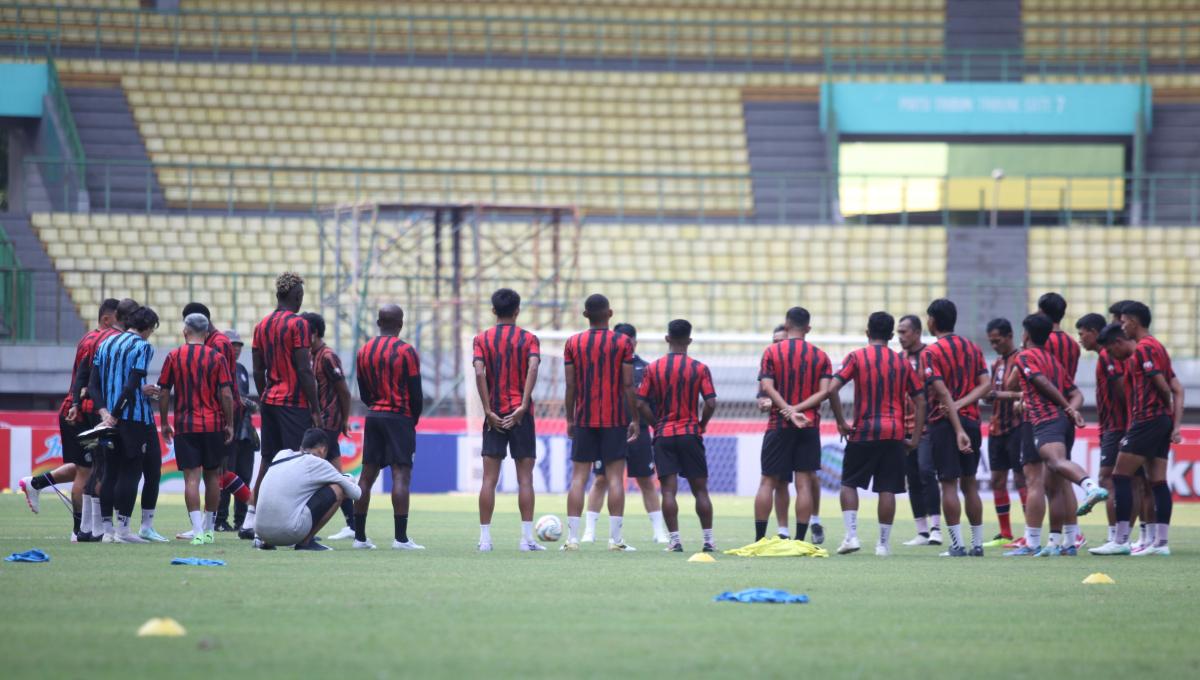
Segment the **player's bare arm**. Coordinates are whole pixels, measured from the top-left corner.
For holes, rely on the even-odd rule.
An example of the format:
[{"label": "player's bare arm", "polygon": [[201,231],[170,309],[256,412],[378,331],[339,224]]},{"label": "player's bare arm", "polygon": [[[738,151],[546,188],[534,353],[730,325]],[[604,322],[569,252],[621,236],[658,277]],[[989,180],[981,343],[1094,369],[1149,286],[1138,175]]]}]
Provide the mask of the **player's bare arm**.
[{"label": "player's bare arm", "polygon": [[351,395],[345,378],[334,381],[334,388],[336,396],[342,416],[342,421],[339,426],[339,431],[343,434],[349,434],[349,416],[351,408]]},{"label": "player's bare arm", "polygon": [[1185,405],[1185,390],[1180,380],[1176,377],[1172,377],[1170,384],[1173,421],[1172,438],[1172,442],[1177,444],[1182,442],[1181,428],[1183,423],[1183,417]]},{"label": "player's bare arm", "polygon": [[717,399],[713,396],[712,398],[704,399],[703,403],[701,416],[699,422],[699,429],[702,434],[706,432],[707,428],[707,425],[715,412]]},{"label": "player's bare arm", "polygon": [[254,347],[252,350],[252,375],[256,390],[260,399],[265,394],[267,387],[265,363],[265,359],[261,348]]},{"label": "player's bare arm", "polygon": [[520,424],[528,413],[532,403],[532,394],[538,378],[540,365],[540,357],[532,355],[529,359],[529,366],[526,373],[521,405],[510,414],[503,419],[504,429],[511,429]]},{"label": "player's bare arm", "polygon": [[219,398],[224,419],[224,443],[227,445],[233,442],[235,429],[234,428],[234,405],[232,389],[230,385],[227,384],[220,387]]},{"label": "player's bare arm", "polygon": [[914,429],[912,436],[906,443],[907,450],[915,450],[919,447],[926,423],[927,409],[926,399],[918,398],[913,400],[915,407]]},{"label": "player's bare arm", "polygon": [[992,392],[992,383],[989,376],[985,373],[981,373],[978,377],[977,386],[970,392],[961,399],[955,402],[955,409],[960,410],[968,407],[978,402]]},{"label": "player's bare arm", "polygon": [[567,432],[568,437],[574,437],[575,420],[576,382],[573,370],[566,370],[564,373],[564,384],[565,388],[564,401],[564,414],[566,422]]},{"label": "player's bare arm", "polygon": [[163,438],[166,443],[171,443],[174,437],[174,431],[169,419],[170,399],[170,390],[169,388],[161,392],[161,397],[159,402],[160,420],[160,431]]},{"label": "player's bare arm", "polygon": [[320,405],[315,376],[312,369],[311,352],[308,347],[299,347],[292,350],[292,359],[300,386],[308,402],[312,418],[313,426],[318,428],[322,425],[321,420]]},{"label": "player's bare arm", "polygon": [[844,384],[840,378],[835,377],[833,384],[828,391],[828,396],[833,414],[835,418],[839,432],[842,436],[847,437],[853,432],[853,428],[846,420],[844,414],[844,409],[840,397],[840,389]]},{"label": "player's bare arm", "polygon": [[956,434],[956,440],[960,451],[966,453],[972,450],[970,439],[962,426],[954,400],[944,382],[940,380],[933,380],[929,385],[942,408],[946,418],[950,423]]},{"label": "player's bare arm", "polygon": [[638,408],[633,375],[633,368],[632,364],[624,364],[622,367],[622,388],[627,406],[628,411],[632,417],[627,429],[627,441],[631,443],[637,441],[640,428],[640,414]]},{"label": "player's bare arm", "polygon": [[482,360],[477,360],[473,362],[474,368],[476,388],[482,403],[484,412],[485,419],[489,427],[496,430],[507,430],[501,417],[493,411],[491,404],[490,391],[487,384],[486,366]]}]

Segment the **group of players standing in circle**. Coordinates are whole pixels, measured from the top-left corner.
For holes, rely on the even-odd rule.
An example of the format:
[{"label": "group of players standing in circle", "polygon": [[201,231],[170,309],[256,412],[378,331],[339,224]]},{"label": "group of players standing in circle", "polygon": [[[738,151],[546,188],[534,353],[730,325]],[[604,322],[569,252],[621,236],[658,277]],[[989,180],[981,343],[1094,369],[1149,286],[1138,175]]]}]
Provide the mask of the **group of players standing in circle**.
[{"label": "group of players standing in circle", "polygon": [[[1011,322],[995,318],[986,329],[997,358],[989,370],[977,345],[954,333],[958,311],[951,300],[934,300],[925,311],[933,344],[923,345],[921,319],[876,312],[867,319],[867,346],[847,354],[836,372],[827,354],[807,341],[809,313],[793,307],[760,361],[760,408],[770,414],[762,448],[762,475],[754,506],[756,540],[763,539],[774,507],[781,537],[788,536],[789,483],[795,483],[795,540],[825,541],[819,518],[821,451],[819,408],[826,400],[845,439],[840,499],[845,532],[837,553],[858,552],[858,488],[879,494],[877,555],[889,556],[896,494],[909,492],[918,535],[906,545],[941,544],[944,518],[949,546],[942,556],[982,556],[985,547],[1005,546],[1005,555],[1074,555],[1083,542],[1074,517],[1105,501],[1109,517],[1108,539],[1094,555],[1168,555],[1171,496],[1165,477],[1170,444],[1180,440],[1184,392],[1164,347],[1149,333],[1151,310],[1139,301],[1115,303],[1109,320],[1098,314],[1084,315],[1076,324],[1083,347],[1098,354],[1096,397],[1101,433],[1101,469],[1098,483],[1070,458],[1083,399],[1074,382],[1080,346],[1060,328],[1067,301],[1049,292],[1022,322],[1022,349],[1016,349]],[[317,313],[301,314],[304,280],[289,271],[276,279],[277,308],[254,328],[253,379],[261,399],[253,403],[238,382],[240,337],[213,328],[207,308],[194,302],[183,310],[184,345],[169,352],[157,383],[146,384],[158,315],[130,299],[101,303],[97,327],[78,343],[70,390],[60,409],[64,466],[19,483],[35,513],[43,488],[72,481],[73,540],[136,543],[167,540],[153,528],[161,460],[152,402],[158,400],[162,437],[173,444],[192,527],[176,537],[211,544],[222,491],[246,505],[238,534],[267,550],[278,544],[256,532],[256,502],[276,454],[315,453],[340,472],[340,435],[347,432],[351,397],[338,356],[323,342],[325,322]],[[596,294],[583,304],[589,329],[569,338],[564,346],[565,418],[572,445],[565,552],[595,540],[595,522],[607,494],[611,551],[633,551],[623,538],[626,472],[637,479],[658,541],[681,553],[677,496],[680,476],[688,482],[702,530],[702,551],[715,551],[703,435],[717,404],[710,369],[688,355],[692,325],[681,318],[667,324],[668,354],[648,364],[635,355],[636,331],[626,323],[609,330],[612,311],[606,297]],[[314,534],[341,509],[347,524],[330,539],[353,538],[353,549],[375,549],[365,530],[372,487],[383,468],[390,468],[395,550],[422,550],[408,535],[409,491],[423,398],[416,348],[400,339],[405,314],[397,305],[384,305],[377,315],[379,334],[357,350],[355,370],[360,397],[366,406],[362,470],[357,485],[333,475],[302,502],[301,523],[286,534],[298,549],[326,550]],[[492,551],[491,522],[503,458],[514,458],[521,523],[520,551],[545,550],[533,535],[535,432],[533,397],[540,363],[539,338],[516,325],[521,297],[506,287],[491,296],[497,323],[473,340],[474,381],[484,408],[479,551]],[[982,452],[980,401],[992,402],[988,453],[1000,533],[985,544],[977,472]],[[261,408],[261,463],[253,484],[238,457],[250,410]],[[1025,511],[1025,535],[1014,538],[1010,522],[1009,470]],[[838,392],[854,383],[854,420],[847,421]],[[139,482],[143,483],[141,527],[134,531],[132,520]],[[1042,546],[1041,524],[1048,509],[1050,536]],[[1140,542],[1131,545],[1131,528],[1141,516]],[[585,486],[595,474],[584,527]],[[887,347],[897,330],[902,352]],[[965,512],[970,532],[969,545],[960,525]]]}]

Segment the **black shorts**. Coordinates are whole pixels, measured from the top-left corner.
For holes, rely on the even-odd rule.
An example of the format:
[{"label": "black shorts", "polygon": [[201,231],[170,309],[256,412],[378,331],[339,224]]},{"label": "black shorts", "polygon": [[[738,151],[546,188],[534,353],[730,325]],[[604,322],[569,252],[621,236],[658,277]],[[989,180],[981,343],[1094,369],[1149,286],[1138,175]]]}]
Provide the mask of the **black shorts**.
[{"label": "black shorts", "polygon": [[280,450],[289,449],[299,452],[304,432],[312,427],[312,416],[310,411],[304,408],[269,405],[264,403],[261,408],[261,444],[262,464],[269,464]]},{"label": "black shorts", "polygon": [[571,458],[574,462],[587,463],[603,462],[627,459],[628,454],[627,427],[585,427],[575,426],[572,444]]},{"label": "black shorts", "polygon": [[1066,450],[1066,459],[1070,460],[1076,437],[1076,431],[1074,423],[1071,419],[1067,418],[1067,427],[1064,438],[1064,443]]},{"label": "black shorts", "polygon": [[180,470],[202,468],[209,470],[220,468],[228,454],[228,449],[225,444],[223,433],[185,433],[175,435],[174,449],[177,466]]},{"label": "black shorts", "polygon": [[1119,451],[1138,455],[1148,458],[1157,458],[1168,459],[1170,450],[1173,419],[1165,414],[1150,420],[1135,422],[1131,425],[1120,442]]},{"label": "black shorts", "polygon": [[324,430],[327,439],[325,459],[332,463],[340,461],[341,455],[339,440],[340,432],[333,430]]},{"label": "black shorts", "polygon": [[1109,432],[1102,432],[1100,439],[1100,468],[1106,467],[1111,468],[1115,467],[1116,461],[1120,446],[1121,441],[1125,434],[1123,431],[1113,431]]},{"label": "black shorts", "polygon": [[974,477],[978,471],[982,438],[979,422],[967,419],[961,419],[961,423],[971,442],[971,452],[965,454],[958,449],[955,432],[949,421],[944,419],[932,424],[930,433],[935,470],[939,481],[948,481],[966,477]]},{"label": "black shorts", "polygon": [[389,466],[413,467],[416,436],[413,418],[399,414],[379,412],[371,412],[366,416],[364,430],[363,457],[363,465],[372,465],[381,468]]},{"label": "black shorts", "polygon": [[897,440],[884,441],[869,441],[847,442],[843,457],[842,486],[867,489],[869,484],[874,492],[905,493],[905,449],[904,442]]},{"label": "black shorts", "polygon": [[117,425],[118,444],[115,448],[116,455],[132,460],[140,460],[148,454],[152,455],[156,453],[161,457],[158,434],[156,428],[152,425],[125,420],[120,420]]},{"label": "black shorts", "polygon": [[59,419],[60,436],[63,464],[74,464],[80,467],[90,468],[93,464],[93,458],[91,452],[84,449],[78,440],[78,435],[93,428],[88,424],[86,415],[81,423],[73,423],[66,420],[64,416],[60,414]]},{"label": "black shorts", "polygon": [[306,506],[308,509],[314,524],[327,515],[338,503],[337,497],[334,491],[327,485],[318,489],[306,502]]},{"label": "black shorts", "polygon": [[821,457],[821,442],[818,427],[797,428],[788,427],[781,429],[769,431],[764,435],[761,456],[761,475],[790,481],[796,472],[813,472],[820,469]]},{"label": "black shorts", "polygon": [[660,437],[654,441],[654,454],[657,464],[658,478],[662,479],[674,475],[679,475],[689,480],[707,478],[708,473],[705,448],[700,435],[678,435],[676,436]]},{"label": "black shorts", "polygon": [[[631,444],[627,442],[626,471],[627,476],[637,478],[654,476],[656,465],[653,445],[648,428],[642,427],[637,440]],[[593,470],[596,475],[605,475],[606,471],[604,460],[598,460],[593,463]]]},{"label": "black shorts", "polygon": [[988,457],[990,469],[994,471],[999,470],[1020,470],[1022,466],[1021,452],[1022,448],[1021,436],[1019,428],[1006,433],[997,435],[990,435],[988,441]]},{"label": "black shorts", "polygon": [[[529,458],[536,458],[536,430],[533,413],[529,412],[520,423],[511,429],[506,431],[493,428],[485,422],[483,427],[481,455],[503,459],[510,454],[514,460]],[[505,417],[507,413],[500,416]]]},{"label": "black shorts", "polygon": [[1069,431],[1073,434],[1073,426],[1064,415],[1051,420],[1033,425],[1034,440],[1040,456],[1040,449],[1049,444],[1060,443],[1066,445]]}]

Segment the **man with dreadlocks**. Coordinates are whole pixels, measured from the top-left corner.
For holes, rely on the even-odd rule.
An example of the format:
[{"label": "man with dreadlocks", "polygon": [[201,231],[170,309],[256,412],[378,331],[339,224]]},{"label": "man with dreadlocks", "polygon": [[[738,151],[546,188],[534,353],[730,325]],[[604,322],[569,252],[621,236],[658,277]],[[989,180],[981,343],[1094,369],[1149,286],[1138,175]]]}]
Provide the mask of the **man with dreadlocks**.
[{"label": "man with dreadlocks", "polygon": [[[266,470],[279,450],[299,450],[305,430],[322,425],[316,382],[312,370],[310,349],[311,335],[308,323],[298,314],[304,298],[303,279],[294,272],[284,272],[276,280],[277,309],[263,319],[254,329],[252,349],[253,378],[261,401],[261,460],[254,486],[255,500]],[[254,538],[255,509],[249,505],[239,538]]]}]

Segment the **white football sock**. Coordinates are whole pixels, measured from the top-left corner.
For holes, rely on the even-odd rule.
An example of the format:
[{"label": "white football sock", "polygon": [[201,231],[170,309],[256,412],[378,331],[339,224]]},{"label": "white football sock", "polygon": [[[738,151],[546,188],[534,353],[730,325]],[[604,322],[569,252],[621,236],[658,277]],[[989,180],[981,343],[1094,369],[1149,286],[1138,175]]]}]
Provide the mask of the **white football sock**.
[{"label": "white football sock", "polygon": [[1116,535],[1116,525],[1109,525],[1107,529],[1107,542],[1114,542]]},{"label": "white football sock", "polygon": [[680,531],[668,532],[668,538],[672,544],[680,542]]},{"label": "white football sock", "polygon": [[579,528],[580,518],[568,516],[568,542],[578,542],[579,534]]},{"label": "white football sock", "polygon": [[1064,534],[1062,547],[1067,548],[1074,547],[1077,539],[1078,529],[1078,525],[1073,525],[1065,524],[1063,528]]},{"label": "white football sock", "polygon": [[1042,531],[1040,527],[1028,527],[1027,525],[1025,535],[1026,539],[1026,543],[1029,548],[1037,549],[1041,547],[1041,537]]},{"label": "white football sock", "polygon": [[113,522],[111,518],[102,518],[102,524],[101,535],[109,535],[115,533]]},{"label": "white football sock", "polygon": [[204,531],[204,522],[203,513],[200,511],[189,511],[188,514],[192,525],[193,535],[195,537],[199,537]]},{"label": "white football sock", "polygon": [[811,514],[810,517],[809,524],[810,526],[814,525],[821,524],[820,517],[816,514]]},{"label": "white football sock", "polygon": [[[103,516],[100,499],[96,496],[92,496],[92,533],[95,535],[103,535],[106,530],[105,518]],[[109,518],[108,525],[111,529],[111,518]]]},{"label": "white football sock", "polygon": [[846,538],[857,538],[857,511],[853,510],[846,510],[842,512]]},{"label": "white football sock", "polygon": [[246,515],[243,522],[243,529],[252,530],[255,528],[255,506],[248,506],[247,509]]},{"label": "white football sock", "polygon": [[971,525],[970,528],[972,539],[972,544],[973,548],[982,548],[983,542],[983,525]]},{"label": "white football sock", "polygon": [[1062,546],[1062,532],[1057,532],[1051,531],[1049,535],[1048,546]]},{"label": "white football sock", "polygon": [[666,532],[663,514],[660,509],[660,511],[649,512],[648,515],[652,524],[654,535],[659,536]]},{"label": "white football sock", "polygon": [[929,530],[928,523],[925,517],[915,518],[916,531],[920,534],[928,534]]},{"label": "white football sock", "polygon": [[962,540],[961,528],[961,524],[957,525],[951,525],[947,527],[951,538],[951,547],[964,547]]},{"label": "white football sock", "polygon": [[777,529],[777,535],[787,538],[790,537],[790,531],[788,527],[780,525]]},{"label": "white football sock", "polygon": [[1130,528],[1130,522],[1126,521],[1118,521],[1114,541],[1118,544],[1125,544],[1129,543],[1131,529]]},{"label": "white football sock", "polygon": [[479,543],[491,543],[490,525],[484,524],[480,524],[480,534]]},{"label": "white football sock", "polygon": [[880,524],[879,545],[887,547],[890,542],[890,536],[892,528],[892,525],[888,524]]},{"label": "white football sock", "polygon": [[1155,540],[1153,545],[1158,546],[1163,546],[1168,545],[1169,537],[1169,525],[1167,524],[1159,523],[1153,526],[1156,527],[1154,532]]},{"label": "white football sock", "polygon": [[1080,482],[1079,484],[1083,489],[1086,493],[1090,493],[1097,488],[1097,484],[1089,477],[1085,476]]},{"label": "white football sock", "polygon": [[1161,526],[1157,523],[1150,523],[1147,525],[1149,536],[1149,543],[1147,544],[1153,545],[1157,541],[1158,535],[1158,527]]},{"label": "white football sock", "polygon": [[90,495],[84,494],[82,498],[81,510],[80,532],[92,532],[92,504]]},{"label": "white football sock", "polygon": [[533,528],[535,524],[531,521],[521,521],[522,536],[523,540],[530,543],[534,542]]},{"label": "white football sock", "polygon": [[939,530],[941,522],[941,516],[937,514],[933,514],[929,516],[930,526],[931,530]]},{"label": "white football sock", "polygon": [[128,535],[130,532],[130,517],[124,515],[118,514],[117,535]]},{"label": "white football sock", "polygon": [[585,520],[585,533],[593,534],[594,535],[597,523],[600,513],[598,512],[586,511]]},{"label": "white football sock", "polygon": [[204,528],[205,532],[210,532],[214,530],[215,526],[215,522],[216,512],[204,512]]},{"label": "white football sock", "polygon": [[[702,533],[703,539],[705,543],[713,543],[713,531],[712,527],[707,529],[702,529]],[[675,533],[678,535],[678,532]]]},{"label": "white football sock", "polygon": [[617,544],[623,543],[622,536],[623,517],[610,515],[610,540]]},{"label": "white football sock", "polygon": [[155,509],[143,509],[141,512],[141,528],[147,530],[152,529],[153,525],[153,521],[155,513]]}]

